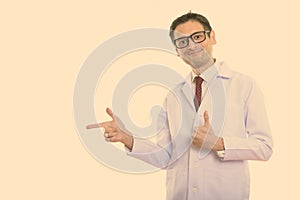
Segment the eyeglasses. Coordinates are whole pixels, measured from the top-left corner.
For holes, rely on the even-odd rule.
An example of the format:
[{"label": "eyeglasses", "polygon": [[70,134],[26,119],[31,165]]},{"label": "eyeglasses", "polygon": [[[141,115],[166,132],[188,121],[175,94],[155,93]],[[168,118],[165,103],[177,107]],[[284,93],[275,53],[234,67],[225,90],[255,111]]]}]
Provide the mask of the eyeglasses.
[{"label": "eyeglasses", "polygon": [[178,39],[173,40],[174,43],[177,48],[180,49],[187,47],[189,44],[189,38],[191,38],[191,40],[195,43],[200,43],[206,40],[206,33],[208,33],[211,31],[199,31],[197,32],[196,32],[190,35],[191,36],[176,38]]}]

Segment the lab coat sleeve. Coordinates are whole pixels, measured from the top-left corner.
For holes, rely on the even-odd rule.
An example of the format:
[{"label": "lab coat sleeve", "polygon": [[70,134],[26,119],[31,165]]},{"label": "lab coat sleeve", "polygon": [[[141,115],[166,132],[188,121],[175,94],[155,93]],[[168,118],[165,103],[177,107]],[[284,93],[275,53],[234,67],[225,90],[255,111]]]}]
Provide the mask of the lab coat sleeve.
[{"label": "lab coat sleeve", "polygon": [[131,156],[146,162],[154,166],[159,168],[163,168],[167,167],[172,155],[172,143],[168,124],[168,120],[165,108],[166,108],[165,104],[164,102],[164,107],[159,114],[157,120],[157,130],[156,143],[153,142],[147,139],[136,137],[134,137],[134,141],[132,150],[131,151],[127,151],[127,155]]},{"label": "lab coat sleeve", "polygon": [[[267,160],[271,157],[272,153],[273,143],[265,107],[263,95],[257,85],[252,81],[249,94],[245,101],[244,116],[245,130],[243,130],[247,136],[246,138],[238,137],[223,137],[224,144],[225,148],[225,152],[223,160]],[[241,133],[237,133],[236,135],[241,135]]]}]

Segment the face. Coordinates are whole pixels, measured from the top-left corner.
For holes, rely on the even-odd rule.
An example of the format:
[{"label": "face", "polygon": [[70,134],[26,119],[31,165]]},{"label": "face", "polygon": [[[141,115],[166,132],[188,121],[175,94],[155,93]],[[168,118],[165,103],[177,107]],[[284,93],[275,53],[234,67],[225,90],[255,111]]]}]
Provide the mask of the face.
[{"label": "face", "polygon": [[[188,46],[181,49],[177,48],[176,49],[177,52],[180,57],[195,70],[199,70],[203,69],[209,65],[213,63],[212,50],[213,45],[216,44],[215,36],[214,31],[211,31],[210,36],[209,38],[206,32],[206,38],[203,42],[199,43],[194,43],[190,37],[189,40],[189,44]],[[174,33],[174,39],[178,39],[177,38],[189,36],[196,32],[203,31],[204,31],[204,28],[202,24],[197,21],[191,20],[177,26]]]}]

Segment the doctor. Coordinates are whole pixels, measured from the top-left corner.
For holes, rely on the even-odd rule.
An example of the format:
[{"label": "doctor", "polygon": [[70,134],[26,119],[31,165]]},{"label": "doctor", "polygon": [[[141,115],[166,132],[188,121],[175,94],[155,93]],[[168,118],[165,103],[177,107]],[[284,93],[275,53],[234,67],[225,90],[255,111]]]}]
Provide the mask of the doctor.
[{"label": "doctor", "polygon": [[[212,55],[213,46],[216,42],[215,33],[212,29],[208,20],[202,15],[190,12],[174,20],[170,28],[170,37],[175,46],[178,56],[191,66],[192,72],[187,76],[186,80],[178,85],[165,99],[164,108],[159,117],[160,126],[157,143],[144,139],[133,137],[127,132],[120,128],[112,111],[108,107],[106,112],[112,117],[112,121],[100,123],[95,127],[101,127],[105,129],[104,136],[108,142],[122,142],[128,150],[128,155],[135,157],[156,166],[167,170],[167,178],[166,183],[168,200],[245,200],[249,199],[249,173],[247,160],[268,160],[272,154],[272,141],[262,93],[253,80],[247,76],[231,70],[222,62],[216,62]],[[223,94],[218,99],[219,103],[215,104],[215,94]],[[91,129],[95,126],[87,126]]]}]

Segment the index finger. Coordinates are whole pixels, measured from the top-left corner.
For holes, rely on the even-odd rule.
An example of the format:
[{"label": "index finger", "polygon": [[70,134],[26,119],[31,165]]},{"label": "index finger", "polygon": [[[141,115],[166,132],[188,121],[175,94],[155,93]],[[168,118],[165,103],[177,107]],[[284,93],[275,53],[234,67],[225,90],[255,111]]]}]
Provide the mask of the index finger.
[{"label": "index finger", "polygon": [[99,128],[104,127],[102,128],[111,127],[111,122],[102,122],[100,123],[87,125],[86,128],[89,129],[95,128]]},{"label": "index finger", "polygon": [[91,124],[86,126],[86,130],[87,129],[100,128],[101,127],[100,123],[96,123],[98,124]]}]

